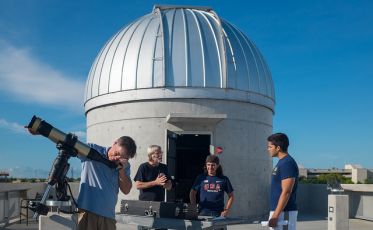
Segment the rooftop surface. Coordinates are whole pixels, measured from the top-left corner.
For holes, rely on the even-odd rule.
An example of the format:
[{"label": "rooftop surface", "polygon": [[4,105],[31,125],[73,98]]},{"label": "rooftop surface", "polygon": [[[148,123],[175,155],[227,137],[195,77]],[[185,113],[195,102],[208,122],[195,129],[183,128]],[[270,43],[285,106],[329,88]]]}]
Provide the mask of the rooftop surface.
[{"label": "rooftop surface", "polygon": [[[310,215],[302,215],[298,218],[297,229],[300,230],[327,230],[328,227],[327,218],[325,217]],[[373,230],[373,221],[369,221],[357,219],[349,219],[350,230]],[[24,221],[20,224],[18,221],[3,228],[0,228],[6,230],[38,230],[38,223],[35,221],[30,221],[28,227]],[[260,226],[259,224],[244,224],[240,225],[236,225],[228,226],[227,230],[263,230],[268,228]],[[133,230],[137,230],[136,226],[130,226],[126,229]]]}]

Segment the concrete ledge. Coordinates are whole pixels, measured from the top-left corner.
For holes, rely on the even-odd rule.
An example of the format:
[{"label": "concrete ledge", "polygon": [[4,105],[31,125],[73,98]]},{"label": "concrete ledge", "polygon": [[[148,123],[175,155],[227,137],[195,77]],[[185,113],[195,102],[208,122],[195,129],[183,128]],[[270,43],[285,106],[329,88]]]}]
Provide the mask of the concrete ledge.
[{"label": "concrete ledge", "polygon": [[373,184],[341,184],[342,188],[347,191],[362,192],[372,192],[373,194]]},{"label": "concrete ledge", "polygon": [[184,113],[170,113],[166,118],[166,122],[169,123],[195,123],[212,124],[216,124],[220,122],[222,120],[227,118],[227,114],[204,114]]},{"label": "concrete ledge", "polygon": [[359,215],[355,216],[356,219],[360,219],[364,220],[373,221],[373,218],[372,217],[362,216],[357,216]]},{"label": "concrete ledge", "polygon": [[42,216],[44,215],[39,216],[39,230],[51,230],[49,229],[58,230],[76,230],[77,228],[77,214],[71,215],[72,214],[54,213],[48,213],[48,215],[46,216]]}]

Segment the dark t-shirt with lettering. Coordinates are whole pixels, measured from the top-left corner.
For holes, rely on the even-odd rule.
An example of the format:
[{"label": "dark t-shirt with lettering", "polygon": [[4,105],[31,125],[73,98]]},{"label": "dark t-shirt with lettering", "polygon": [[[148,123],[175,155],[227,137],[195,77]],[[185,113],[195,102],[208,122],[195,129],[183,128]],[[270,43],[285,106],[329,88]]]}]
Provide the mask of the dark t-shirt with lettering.
[{"label": "dark t-shirt with lettering", "polygon": [[200,201],[199,205],[201,210],[206,210],[214,212],[222,212],[224,209],[224,191],[228,194],[233,193],[233,188],[227,176],[218,177],[216,176],[209,176],[204,174],[200,174],[196,179],[193,185],[192,189],[200,192]]}]

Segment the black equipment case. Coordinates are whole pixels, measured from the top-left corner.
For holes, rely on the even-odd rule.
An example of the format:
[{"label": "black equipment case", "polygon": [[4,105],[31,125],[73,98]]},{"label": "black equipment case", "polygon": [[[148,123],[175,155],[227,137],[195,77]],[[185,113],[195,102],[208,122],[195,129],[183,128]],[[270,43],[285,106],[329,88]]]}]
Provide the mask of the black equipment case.
[{"label": "black equipment case", "polygon": [[121,214],[135,215],[144,216],[152,216],[158,218],[172,218],[183,219],[194,220],[198,218],[198,213],[197,206],[195,205],[184,203],[165,202],[149,201],[127,200],[121,200]]}]

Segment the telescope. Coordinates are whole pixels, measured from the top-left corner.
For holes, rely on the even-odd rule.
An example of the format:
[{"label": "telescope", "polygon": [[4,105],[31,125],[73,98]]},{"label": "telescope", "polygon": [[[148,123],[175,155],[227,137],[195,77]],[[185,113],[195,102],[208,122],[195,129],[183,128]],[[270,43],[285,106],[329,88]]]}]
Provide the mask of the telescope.
[{"label": "telescope", "polygon": [[[71,206],[69,202],[70,198],[76,203],[73,197],[68,196],[66,191],[69,187],[66,176],[70,166],[68,161],[71,156],[75,157],[79,155],[95,161],[101,162],[111,168],[119,169],[123,167],[107,159],[94,149],[79,141],[76,136],[70,133],[67,134],[57,129],[39,117],[33,116],[27,127],[32,134],[40,134],[57,144],[56,147],[59,151],[58,155],[54,161],[50,172],[46,189],[40,202],[30,202],[28,206],[34,213],[33,219],[38,218],[39,214],[47,215],[48,211],[47,203],[53,206],[54,204],[59,205],[67,204],[67,206]],[[55,186],[56,190],[57,201],[47,201],[52,186]]]},{"label": "telescope", "polygon": [[40,118],[35,116],[33,116],[30,122],[27,127],[31,132],[36,134],[40,134],[45,137],[46,137],[52,141],[57,144],[62,143],[70,147],[73,151],[73,156],[80,155],[92,160],[100,162],[106,165],[111,168],[115,168],[120,169],[122,166],[115,163],[105,158],[99,153],[94,149],[90,147],[84,143],[80,142],[72,133],[66,134]]}]

